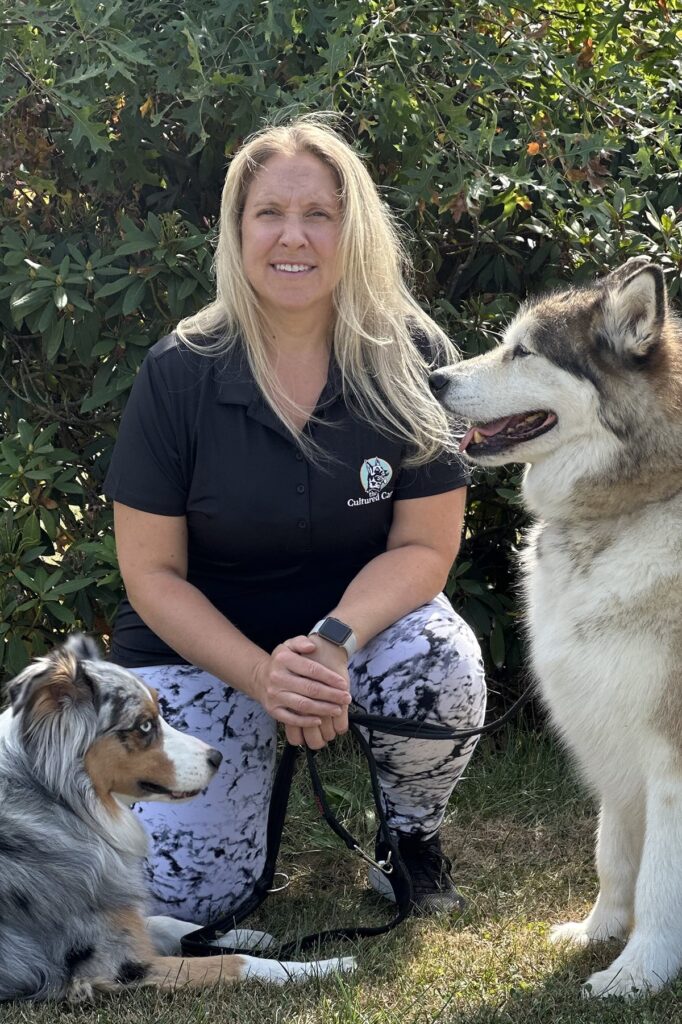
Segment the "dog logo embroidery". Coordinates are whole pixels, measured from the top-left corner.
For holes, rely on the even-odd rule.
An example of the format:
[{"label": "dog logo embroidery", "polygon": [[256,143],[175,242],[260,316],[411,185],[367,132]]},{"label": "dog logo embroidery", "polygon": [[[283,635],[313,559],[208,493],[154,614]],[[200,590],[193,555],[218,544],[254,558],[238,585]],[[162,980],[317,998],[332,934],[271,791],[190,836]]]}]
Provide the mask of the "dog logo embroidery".
[{"label": "dog logo embroidery", "polygon": [[393,473],[392,467],[386,462],[378,457],[374,457],[364,461],[360,471],[360,475],[361,481],[366,493],[371,496],[377,494],[386,488],[392,477]]},{"label": "dog logo embroidery", "polygon": [[393,476],[393,470],[389,463],[376,456],[363,461],[360,470],[360,480],[367,497],[349,498],[346,503],[348,507],[356,507],[369,505],[373,503],[390,499],[394,490],[386,490]]}]

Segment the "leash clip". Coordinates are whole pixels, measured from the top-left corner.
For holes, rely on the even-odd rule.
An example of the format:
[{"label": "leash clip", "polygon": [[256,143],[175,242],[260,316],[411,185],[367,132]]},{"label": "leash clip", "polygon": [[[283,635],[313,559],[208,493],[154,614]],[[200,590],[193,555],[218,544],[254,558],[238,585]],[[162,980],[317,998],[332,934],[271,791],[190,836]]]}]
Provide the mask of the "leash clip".
[{"label": "leash clip", "polygon": [[391,853],[390,849],[386,858],[378,861],[365,852],[358,844],[355,844],[353,848],[356,853],[365,861],[382,872],[386,876],[390,875],[393,871],[393,866],[391,862]]},{"label": "leash clip", "polygon": [[290,884],[290,877],[284,872],[274,872],[273,881],[278,878],[283,878],[283,884],[273,886],[273,887],[267,890],[268,895],[287,889]]}]

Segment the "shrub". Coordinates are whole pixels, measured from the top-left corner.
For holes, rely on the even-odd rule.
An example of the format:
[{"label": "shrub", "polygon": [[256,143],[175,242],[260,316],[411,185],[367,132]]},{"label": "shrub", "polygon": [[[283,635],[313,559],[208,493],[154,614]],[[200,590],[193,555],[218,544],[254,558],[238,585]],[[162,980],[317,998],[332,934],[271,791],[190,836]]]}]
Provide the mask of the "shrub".
[{"label": "shrub", "polygon": [[[526,0],[517,3],[401,4],[395,0],[343,0],[320,6],[284,0],[274,2],[141,0],[134,5],[83,0],[18,0],[5,27],[0,112],[13,151],[0,159],[0,319],[4,340],[0,365],[3,435],[0,451],[0,578],[4,671],[10,675],[74,625],[106,635],[121,593],[109,512],[100,490],[122,406],[147,347],[211,295],[211,240],[226,163],[241,140],[266,119],[309,109],[335,110],[410,237],[417,292],[469,355],[489,348],[523,296],[569,279],[587,279],[636,254],[649,253],[663,265],[675,296],[682,264],[678,23],[663,0],[643,0],[637,7],[559,3],[550,10]],[[520,658],[511,556],[526,524],[517,500],[518,468],[478,474],[469,502],[465,545],[448,591],[481,636],[494,678],[513,691]]]}]

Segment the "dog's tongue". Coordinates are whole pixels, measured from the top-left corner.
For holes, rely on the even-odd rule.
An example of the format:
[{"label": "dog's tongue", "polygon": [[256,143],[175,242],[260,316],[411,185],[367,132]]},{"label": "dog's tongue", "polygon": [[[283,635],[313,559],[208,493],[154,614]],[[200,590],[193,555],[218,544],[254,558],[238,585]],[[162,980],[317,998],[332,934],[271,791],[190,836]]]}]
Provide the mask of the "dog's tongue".
[{"label": "dog's tongue", "polygon": [[466,433],[462,439],[459,446],[459,451],[464,452],[472,441],[474,433],[478,433],[486,437],[492,436],[504,429],[509,423],[513,417],[509,416],[484,424],[471,427]]}]

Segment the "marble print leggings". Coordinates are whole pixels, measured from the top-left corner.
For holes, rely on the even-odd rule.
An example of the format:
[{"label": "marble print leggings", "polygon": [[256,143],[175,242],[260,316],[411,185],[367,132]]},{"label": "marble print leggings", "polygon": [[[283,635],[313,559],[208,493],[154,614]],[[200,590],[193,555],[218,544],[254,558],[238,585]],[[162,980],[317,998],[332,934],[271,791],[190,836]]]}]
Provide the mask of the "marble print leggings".
[{"label": "marble print leggings", "polygon": [[[158,690],[162,713],[172,726],[197,736],[220,750],[225,757],[218,773],[204,795],[185,804],[146,803],[135,806],[150,836],[149,880],[153,901],[150,911],[204,924],[249,893],[262,871],[265,858],[265,832],[275,760],[277,724],[259,704],[200,669],[185,664],[139,668],[134,672]],[[440,723],[460,729],[476,728],[484,718],[486,695],[482,662],[476,638],[443,594],[383,630],[348,662],[353,703],[369,713]],[[372,742],[389,824],[398,832],[431,835],[439,828],[449,798],[476,745],[476,737],[462,742],[416,740],[375,734]]]}]

